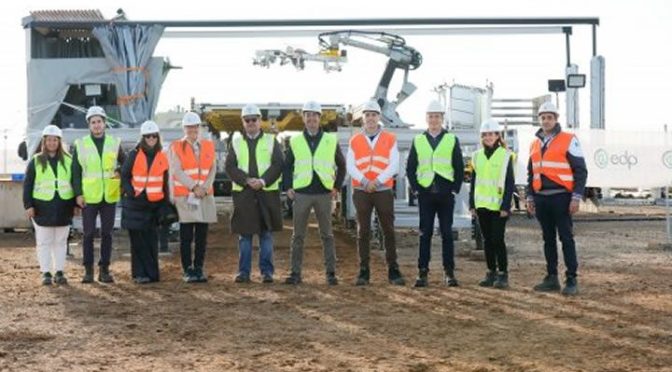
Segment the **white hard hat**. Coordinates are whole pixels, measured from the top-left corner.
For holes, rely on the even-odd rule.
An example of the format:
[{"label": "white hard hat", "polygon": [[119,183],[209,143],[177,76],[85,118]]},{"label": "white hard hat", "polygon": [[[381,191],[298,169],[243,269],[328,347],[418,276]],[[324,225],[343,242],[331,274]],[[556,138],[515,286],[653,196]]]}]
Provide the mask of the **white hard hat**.
[{"label": "white hard hat", "polygon": [[103,108],[99,106],[91,106],[87,111],[86,116],[85,116],[87,123],[91,117],[96,116],[100,116],[104,119],[108,118]]},{"label": "white hard hat", "polygon": [[182,125],[183,127],[188,126],[192,126],[199,125],[203,122],[202,121],[199,115],[194,112],[187,112],[183,117],[182,121]]},{"label": "white hard hat", "polygon": [[481,125],[480,129],[480,133],[495,132],[501,132],[502,130],[498,121],[494,119],[486,119]]},{"label": "white hard hat", "polygon": [[379,114],[381,113],[381,109],[379,104],[374,100],[368,100],[363,106],[362,112],[375,112]]},{"label": "white hard hat", "polygon": [[43,129],[42,134],[42,136],[55,136],[61,138],[62,138],[62,130],[58,127],[55,125],[48,125]]},{"label": "white hard hat", "polygon": [[442,104],[438,101],[435,100],[430,102],[428,106],[427,105],[426,113],[440,113],[444,114],[445,110]]},{"label": "white hard hat", "polygon": [[548,101],[545,101],[542,105],[541,104],[538,110],[538,116],[544,113],[551,113],[555,114],[556,117],[560,115],[556,107],[552,102]]},{"label": "white hard hat", "polygon": [[247,104],[242,108],[241,113],[241,117],[252,116],[261,116],[261,112],[258,106],[254,104]]},{"label": "white hard hat", "polygon": [[303,105],[302,112],[315,112],[320,114],[321,116],[322,112],[321,106],[318,102],[312,101],[308,101]]},{"label": "white hard hat", "polygon": [[140,131],[141,135],[151,134],[155,133],[159,134],[159,127],[154,121],[148,120],[141,125]]}]

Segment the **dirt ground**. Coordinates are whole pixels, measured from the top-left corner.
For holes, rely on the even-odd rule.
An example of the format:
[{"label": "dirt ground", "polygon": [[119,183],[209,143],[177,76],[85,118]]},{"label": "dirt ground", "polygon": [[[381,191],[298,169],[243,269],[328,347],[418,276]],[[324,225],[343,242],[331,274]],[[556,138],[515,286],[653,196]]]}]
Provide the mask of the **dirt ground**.
[{"label": "dirt ground", "polygon": [[[327,287],[324,282],[321,248],[314,228],[310,231],[304,265],[304,285],[261,284],[255,268],[254,284],[242,285],[232,283],[238,261],[234,240],[223,223],[212,229],[206,264],[211,281],[205,285],[181,283],[178,254],[162,260],[162,282],[141,287],[130,282],[128,258],[118,257],[112,268],[118,282],[113,285],[80,285],[81,271],[78,258],[69,260],[66,272],[72,284],[61,287],[42,287],[30,233],[0,234],[0,370],[135,371],[179,370],[348,371],[386,370],[395,371],[653,371],[672,370],[672,252],[649,247],[649,242],[664,241],[665,221],[577,222],[575,228],[580,259],[580,296],[567,299],[558,294],[538,294],[529,289],[543,276],[544,268],[539,231],[535,222],[517,214],[510,221],[507,240],[510,245],[510,290],[483,289],[475,285],[485,272],[484,262],[465,253],[463,242],[457,260],[459,289],[441,286],[439,251],[434,249],[429,289],[410,288],[415,275],[417,236],[413,231],[399,232],[401,265],[408,282],[406,288],[387,285],[383,256],[377,251],[372,260],[373,270],[372,285],[363,289],[353,285],[357,269],[356,247],[350,234],[337,233],[339,287]],[[276,238],[276,279],[282,279],[288,268],[289,227]]]}]

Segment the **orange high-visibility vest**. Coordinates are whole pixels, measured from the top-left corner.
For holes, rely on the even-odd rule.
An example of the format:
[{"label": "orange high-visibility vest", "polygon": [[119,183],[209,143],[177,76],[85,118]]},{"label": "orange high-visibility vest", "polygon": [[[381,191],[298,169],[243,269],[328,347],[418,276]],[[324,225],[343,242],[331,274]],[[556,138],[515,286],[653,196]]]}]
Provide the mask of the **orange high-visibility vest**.
[{"label": "orange high-visibility vest", "polygon": [[541,175],[543,175],[552,181],[562,186],[570,192],[573,192],[574,183],[574,179],[571,167],[566,155],[574,136],[572,133],[560,132],[552,139],[543,155],[541,151],[542,141],[538,138],[533,141],[530,151],[530,155],[532,164],[533,180],[533,190],[540,191],[542,186]]},{"label": "orange high-visibility vest", "polygon": [[[364,175],[367,180],[374,182],[381,173],[389,166],[391,149],[396,142],[396,136],[392,133],[385,131],[381,131],[374,147],[370,147],[368,140],[365,134],[360,132],[352,137],[350,141],[350,146],[353,150],[356,166]],[[394,181],[394,177],[391,177],[383,184],[392,189]],[[352,179],[352,186],[357,187],[362,185],[360,180]]]},{"label": "orange high-visibility vest", "polygon": [[147,157],[142,149],[138,149],[132,170],[132,178],[131,183],[134,189],[136,198],[145,190],[147,198],[150,202],[160,201],[164,198],[163,185],[164,174],[168,169],[168,160],[166,156],[163,152],[157,152],[150,168],[147,168]]},{"label": "orange high-visibility vest", "polygon": [[[171,143],[172,151],[177,155],[180,160],[183,172],[189,176],[199,185],[204,184],[209,174],[211,168],[215,159],[214,143],[211,140],[200,139],[200,155],[197,161],[191,145],[184,139]],[[173,182],[174,186],[173,191],[174,196],[181,197],[188,196],[190,190],[184,185],[173,175]],[[208,190],[208,194],[213,195],[212,185]]]}]

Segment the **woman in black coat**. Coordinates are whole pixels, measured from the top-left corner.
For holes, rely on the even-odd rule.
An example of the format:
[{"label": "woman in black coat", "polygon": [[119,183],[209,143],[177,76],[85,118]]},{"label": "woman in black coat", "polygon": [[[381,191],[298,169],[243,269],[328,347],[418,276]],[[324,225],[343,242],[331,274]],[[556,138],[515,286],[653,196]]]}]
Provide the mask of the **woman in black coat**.
[{"label": "woman in black coat", "polygon": [[129,154],[122,167],[121,176],[123,194],[121,226],[129,231],[131,246],[132,277],[136,283],[141,284],[159,281],[158,240],[158,220],[161,207],[169,202],[168,175],[168,160],[162,149],[158,126],[153,121],[146,121],[141,127],[142,138],[138,144]]}]

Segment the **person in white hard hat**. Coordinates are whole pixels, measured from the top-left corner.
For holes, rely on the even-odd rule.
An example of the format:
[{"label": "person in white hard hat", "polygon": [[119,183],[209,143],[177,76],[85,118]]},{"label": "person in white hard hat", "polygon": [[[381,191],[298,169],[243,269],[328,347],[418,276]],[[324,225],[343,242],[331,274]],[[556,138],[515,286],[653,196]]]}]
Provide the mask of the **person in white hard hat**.
[{"label": "person in white hard hat", "polygon": [[[188,283],[201,282],[207,282],[207,276],[204,271],[208,224],[217,222],[213,185],[216,173],[216,165],[215,146],[212,141],[202,138],[200,132],[202,121],[198,114],[192,112],[188,112],[183,116],[182,125],[185,135],[182,139],[172,142],[169,149],[170,170],[172,177],[172,198],[179,214],[180,230],[180,244],[181,260],[183,271],[183,280]],[[194,246],[192,259],[192,242]]]},{"label": "person in white hard hat", "polygon": [[578,263],[572,225],[572,215],[578,211],[580,202],[584,195],[588,172],[583,154],[577,138],[573,133],[564,132],[558,122],[559,112],[552,102],[545,102],[539,107],[538,116],[541,127],[531,145],[528,166],[527,208],[529,213],[536,215],[542,229],[547,273],[542,282],[535,286],[533,290],[545,292],[561,290],[558,274],[557,235],[561,240],[566,272],[566,282],[561,294],[574,295],[578,293],[577,275]]},{"label": "person in white hard hat", "polygon": [[469,202],[471,214],[477,218],[484,241],[484,250],[487,267],[486,277],[478,284],[483,287],[494,287],[500,289],[508,288],[508,265],[507,254],[504,236],[507,219],[510,214],[511,204],[515,183],[513,168],[513,154],[507,147],[501,133],[502,129],[497,121],[493,119],[488,119],[482,123],[480,128],[482,148],[473,153],[471,161],[473,165]]},{"label": "person in white hard hat", "polygon": [[305,129],[302,133],[292,137],[286,155],[283,185],[289,198],[293,200],[293,232],[291,246],[291,267],[289,276],[285,280],[285,284],[298,284],[302,282],[301,276],[304,240],[311,210],[315,210],[325,258],[326,280],[328,285],[338,285],[336,273],[336,256],[331,216],[333,199],[338,195],[344,181],[346,164],[335,134],[323,132],[320,125],[322,111],[320,103],[309,101],[301,108]]},{"label": "person in white hard hat", "polygon": [[49,285],[53,282],[57,284],[66,284],[67,280],[64,274],[67,249],[67,241],[75,205],[74,194],[71,182],[71,167],[72,159],[65,149],[62,140],[62,130],[54,125],[49,125],[43,129],[40,152],[35,154],[27,166],[23,187],[23,202],[27,217],[31,220],[35,230],[37,256],[42,277],[42,284]]},{"label": "person in white hard hat", "polygon": [[169,166],[168,158],[162,150],[158,124],[152,121],[145,121],[141,126],[140,130],[141,138],[138,144],[130,151],[121,171],[122,188],[123,192],[121,226],[129,231],[131,250],[131,272],[133,280],[138,284],[143,284],[159,281],[158,232],[158,221],[160,208],[169,198],[168,172]]},{"label": "person in white hard hat", "polygon": [[282,231],[282,221],[279,185],[283,169],[283,154],[273,134],[261,132],[261,111],[255,104],[248,104],[242,108],[241,117],[244,130],[234,134],[226,157],[225,170],[232,182],[232,196],[234,208],[231,220],[231,231],[239,236],[238,244],[239,252],[239,264],[235,282],[248,284],[251,280],[252,245],[253,235],[259,235],[259,266],[262,283],[272,283],[274,274],[273,255],[273,240],[272,231]]},{"label": "person in white hard hat", "polygon": [[357,220],[357,244],[360,262],[360,270],[355,284],[360,286],[369,284],[370,276],[370,263],[371,218],[373,210],[375,209],[383,234],[388,270],[388,282],[397,285],[404,285],[405,281],[399,269],[397,258],[394,224],[394,178],[399,169],[399,153],[395,134],[382,128],[380,121],[381,109],[377,101],[371,100],[363,105],[363,120],[362,131],[351,137],[346,157],[347,171],[351,178],[353,189],[353,203],[356,210]]},{"label": "person in white hard hat", "polygon": [[435,218],[438,216],[442,242],[442,260],[444,272],[444,284],[451,287],[458,286],[458,282],[455,277],[454,248],[452,231],[455,196],[460,192],[464,176],[464,167],[462,153],[457,137],[443,128],[445,108],[437,101],[433,101],[428,106],[426,111],[427,131],[415,137],[407,161],[407,178],[412,188],[418,195],[418,201],[420,218],[419,225],[420,232],[419,241],[418,276],[414,287],[428,287],[428,279],[431,245]]},{"label": "person in white hard hat", "polygon": [[121,190],[120,181],[120,168],[126,158],[119,138],[106,134],[106,122],[107,116],[102,107],[92,106],[87,110],[86,118],[90,131],[88,135],[75,141],[72,166],[73,187],[76,197],[77,204],[82,210],[83,238],[83,262],[85,273],[82,279],[82,283],[92,283],[94,279],[93,265],[94,261],[94,241],[97,219],[100,215],[100,231],[101,241],[98,282],[110,283],[115,282],[109,270],[112,247],[112,232],[114,225],[116,210],[116,204],[120,199]]}]

